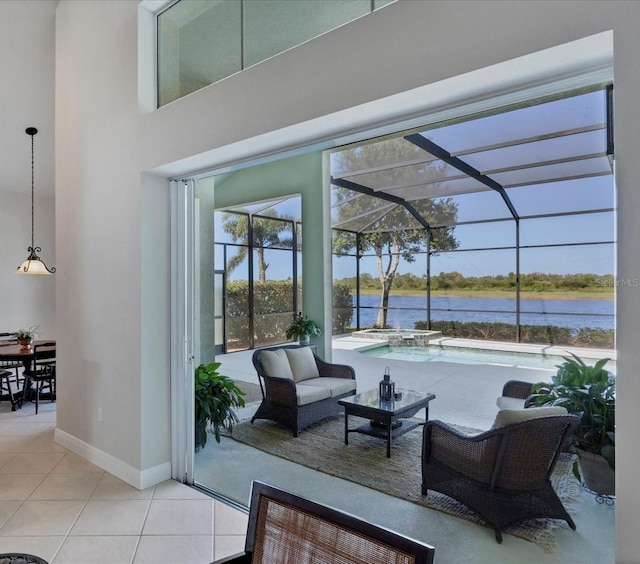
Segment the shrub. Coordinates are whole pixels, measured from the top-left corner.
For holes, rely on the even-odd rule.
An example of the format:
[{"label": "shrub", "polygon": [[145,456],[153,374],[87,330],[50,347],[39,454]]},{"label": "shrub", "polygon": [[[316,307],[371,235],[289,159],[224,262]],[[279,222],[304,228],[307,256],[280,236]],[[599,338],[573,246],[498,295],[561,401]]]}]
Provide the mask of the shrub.
[{"label": "shrub", "polygon": [[353,301],[350,286],[344,283],[333,283],[333,325],[332,330],[333,334],[340,334],[345,333],[353,315]]},{"label": "shrub", "polygon": [[[614,330],[594,328],[587,328],[576,330],[566,327],[535,325],[520,325],[520,342],[528,343],[605,348],[614,348]],[[453,337],[514,342],[516,338],[516,326],[512,324],[502,323],[461,322],[453,321],[432,321],[430,329],[441,331],[443,335]],[[415,329],[427,329],[428,325],[426,321],[415,322]]]}]

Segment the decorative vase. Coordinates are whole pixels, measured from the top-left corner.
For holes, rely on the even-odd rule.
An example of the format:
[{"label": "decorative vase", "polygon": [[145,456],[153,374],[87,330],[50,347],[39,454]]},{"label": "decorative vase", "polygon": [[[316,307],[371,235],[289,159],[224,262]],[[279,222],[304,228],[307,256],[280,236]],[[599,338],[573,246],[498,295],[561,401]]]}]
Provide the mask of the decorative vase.
[{"label": "decorative vase", "polygon": [[33,342],[33,339],[32,339],[26,338],[28,339],[18,339],[18,343],[24,348],[30,348]]},{"label": "decorative vase", "polygon": [[299,336],[299,342],[300,346],[308,346],[310,343],[310,337],[309,335]]},{"label": "decorative vase", "polygon": [[615,495],[615,474],[607,461],[603,456],[576,448],[575,450],[578,456],[581,475],[585,485],[589,490],[602,495]]}]

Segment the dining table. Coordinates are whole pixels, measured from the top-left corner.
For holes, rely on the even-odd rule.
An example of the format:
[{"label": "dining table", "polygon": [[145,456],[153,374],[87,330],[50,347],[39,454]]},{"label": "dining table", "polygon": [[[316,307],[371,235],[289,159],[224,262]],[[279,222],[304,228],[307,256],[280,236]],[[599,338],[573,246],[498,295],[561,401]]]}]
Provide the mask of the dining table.
[{"label": "dining table", "polygon": [[[43,339],[33,341],[31,345],[27,346],[21,345],[14,341],[10,342],[0,342],[0,361],[8,361],[21,362],[27,371],[32,370],[35,359],[35,346],[46,343],[55,343],[55,340]],[[55,346],[43,348],[39,353],[40,358],[55,357]],[[25,391],[23,389],[15,398],[11,400],[13,410],[21,406]],[[0,363],[0,371],[3,369]],[[42,357],[40,355],[42,352]]]}]

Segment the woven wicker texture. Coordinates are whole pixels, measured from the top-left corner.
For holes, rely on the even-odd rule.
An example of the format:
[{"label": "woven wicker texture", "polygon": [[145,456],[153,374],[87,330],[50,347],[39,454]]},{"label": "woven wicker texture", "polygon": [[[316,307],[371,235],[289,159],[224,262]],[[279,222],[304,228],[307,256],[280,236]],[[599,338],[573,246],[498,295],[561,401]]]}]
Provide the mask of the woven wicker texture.
[{"label": "woven wicker texture", "polygon": [[276,500],[263,497],[260,506],[256,536],[254,544],[253,564],[296,564],[319,563],[346,564],[412,564],[416,560],[411,556],[387,545],[309,513]]},{"label": "woven wicker texture", "polygon": [[534,419],[491,430],[474,437],[466,436],[455,429],[438,421],[428,422],[424,430],[422,460],[422,493],[427,494],[429,489],[443,493],[460,501],[480,515],[496,532],[496,539],[501,542],[501,530],[510,525],[538,517],[563,519],[574,529],[573,521],[552,487],[550,476],[560,452],[568,438],[568,433],[580,422],[578,417],[567,415],[561,415]]},{"label": "woven wicker texture", "polygon": [[504,396],[516,398],[525,399],[531,395],[532,383],[515,380],[511,380],[506,382],[503,388],[502,395]]}]

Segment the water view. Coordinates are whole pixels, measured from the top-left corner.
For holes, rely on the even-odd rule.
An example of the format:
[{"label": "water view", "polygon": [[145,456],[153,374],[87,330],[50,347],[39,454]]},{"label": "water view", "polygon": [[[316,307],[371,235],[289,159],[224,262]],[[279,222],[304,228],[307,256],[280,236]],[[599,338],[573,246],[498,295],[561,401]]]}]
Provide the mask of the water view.
[{"label": "water view", "polygon": [[[614,300],[574,300],[522,299],[520,322],[527,325],[549,325],[579,329],[588,328],[614,329]],[[482,298],[439,296],[431,298],[431,320],[454,320],[460,322],[495,322],[515,324],[515,299],[505,298]],[[413,328],[416,321],[426,321],[426,296],[390,296],[387,324],[391,327],[406,328]],[[360,324],[363,328],[375,324],[380,299],[379,295],[362,295],[360,301]],[[354,309],[356,304],[355,295],[353,299]],[[355,323],[355,308],[352,322]]]}]

